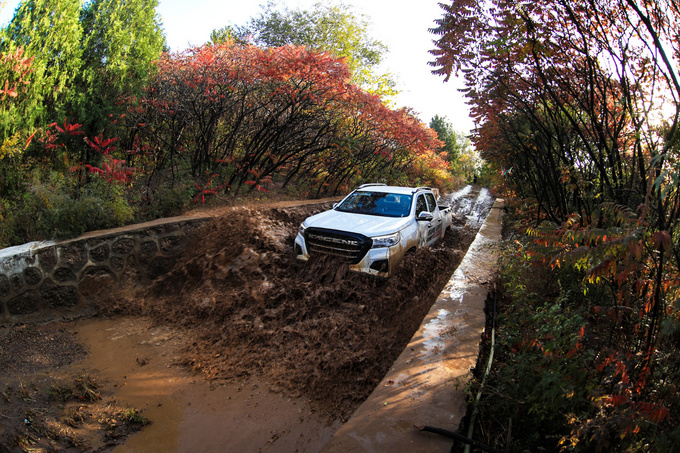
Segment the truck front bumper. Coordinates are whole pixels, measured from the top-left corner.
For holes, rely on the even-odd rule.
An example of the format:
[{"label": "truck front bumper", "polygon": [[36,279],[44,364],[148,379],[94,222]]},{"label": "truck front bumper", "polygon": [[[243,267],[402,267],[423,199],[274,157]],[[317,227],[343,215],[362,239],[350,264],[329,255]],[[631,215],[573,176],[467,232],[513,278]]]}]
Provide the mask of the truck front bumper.
[{"label": "truck front bumper", "polygon": [[[358,263],[349,265],[349,269],[353,271],[366,273],[380,277],[389,277],[403,258],[406,250],[402,243],[389,247],[382,247],[370,248]],[[294,243],[296,258],[301,261],[307,261],[310,257],[304,237],[301,233],[298,233]]]}]

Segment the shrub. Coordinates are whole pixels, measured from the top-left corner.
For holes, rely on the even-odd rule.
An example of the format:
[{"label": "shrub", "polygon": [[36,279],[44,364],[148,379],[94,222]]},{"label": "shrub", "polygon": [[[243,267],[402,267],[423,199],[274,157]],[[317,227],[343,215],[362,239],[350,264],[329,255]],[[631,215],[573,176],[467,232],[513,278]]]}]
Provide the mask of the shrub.
[{"label": "shrub", "polygon": [[73,179],[56,172],[50,172],[46,177],[36,174],[18,203],[21,209],[14,213],[9,223],[14,237],[19,243],[37,240],[73,238],[87,231],[110,228],[124,225],[133,218],[133,209],[125,198],[123,185],[109,183],[97,177],[93,177],[83,187],[78,187]]},{"label": "shrub", "polygon": [[[485,442],[499,449],[505,447],[508,438],[512,438],[512,451],[669,451],[668,446],[677,444],[680,434],[674,409],[680,400],[677,392],[678,372],[676,327],[677,320],[668,321],[659,340],[659,346],[647,365],[639,336],[640,317],[644,321],[645,311],[630,310],[616,291],[616,286],[588,278],[588,269],[564,262],[556,267],[543,238],[537,241],[518,234],[505,242],[500,258],[496,346],[492,371],[487,379],[478,410],[480,416],[476,427],[486,435]],[[472,380],[468,390],[476,396],[480,384]]]}]

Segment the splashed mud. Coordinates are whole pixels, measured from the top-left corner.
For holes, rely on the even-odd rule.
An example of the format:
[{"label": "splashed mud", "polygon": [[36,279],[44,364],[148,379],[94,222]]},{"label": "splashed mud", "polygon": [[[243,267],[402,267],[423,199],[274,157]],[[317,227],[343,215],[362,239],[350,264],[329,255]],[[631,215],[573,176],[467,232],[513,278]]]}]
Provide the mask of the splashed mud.
[{"label": "splashed mud", "polygon": [[310,213],[309,208],[264,211],[246,210],[214,221],[198,233],[181,262],[168,274],[160,278],[148,289],[113,301],[111,313],[144,315],[163,323],[191,331],[196,340],[186,348],[181,363],[211,379],[227,379],[246,376],[262,377],[287,394],[307,396],[329,415],[346,418],[376,385],[415,331],[474,237],[475,230],[460,226],[445,237],[445,242],[436,248],[422,249],[406,259],[390,279],[382,280],[349,271],[346,264],[324,257],[297,264],[291,251],[297,225]]},{"label": "splashed mud", "polygon": [[[172,345],[159,372],[170,373],[168,378],[180,386],[169,392],[186,399],[161,402],[152,411],[149,401],[134,398],[133,406],[145,408],[153,424],[162,419],[163,406],[170,412],[179,404],[185,407],[174,417],[187,418],[186,405],[202,398],[188,390],[196,380],[214,389],[219,386],[238,388],[255,385],[270,397],[258,403],[264,411],[274,397],[303,401],[290,411],[306,413],[297,417],[284,413],[283,417],[302,420],[314,413],[324,431],[314,442],[322,442],[339,422],[345,421],[376,386],[412,336],[474,239],[477,225],[470,225],[469,212],[459,216],[442,244],[408,255],[390,279],[378,279],[349,271],[347,265],[330,259],[313,259],[306,263],[296,263],[292,250],[293,238],[302,219],[329,206],[318,205],[289,208],[240,209],[215,219],[195,233],[186,253],[169,273],[143,288],[132,274],[121,282],[120,289],[101,300],[102,314],[107,318],[144,320],[150,324],[141,330],[166,332],[166,339],[149,342]],[[95,344],[114,345],[114,334],[97,337],[93,332],[104,331],[99,319],[90,324],[63,327],[80,333],[80,342],[90,342],[90,353],[101,357],[106,351],[92,351]],[[91,359],[88,366],[110,381],[110,391],[119,399],[133,399],[122,390],[121,373],[106,373],[103,363]],[[151,349],[145,354],[130,343],[116,354],[150,363],[158,363],[160,351]],[[225,408],[237,399],[226,389],[222,399],[217,392],[202,400],[204,409],[211,404]],[[295,428],[283,427],[268,434],[267,445],[274,445],[287,430],[289,440],[295,438]],[[456,200],[473,198],[469,205],[477,205],[478,190],[468,190]],[[7,445],[13,431],[1,432],[0,446]],[[209,418],[194,414],[196,426],[209,424]],[[191,443],[184,433],[178,439]],[[139,361],[129,367],[140,370]],[[305,451],[304,445],[288,444]],[[88,341],[83,331],[91,332]]]}]

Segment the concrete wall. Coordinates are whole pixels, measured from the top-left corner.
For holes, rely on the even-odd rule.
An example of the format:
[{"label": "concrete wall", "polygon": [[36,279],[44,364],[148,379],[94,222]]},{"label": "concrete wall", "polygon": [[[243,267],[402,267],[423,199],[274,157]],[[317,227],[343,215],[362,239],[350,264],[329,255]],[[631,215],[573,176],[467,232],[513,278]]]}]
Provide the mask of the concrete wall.
[{"label": "concrete wall", "polygon": [[66,319],[96,313],[95,298],[99,293],[115,283],[125,274],[132,273],[143,282],[152,280],[170,270],[177,258],[181,255],[189,233],[210,218],[206,217],[192,218],[178,217],[115,229],[89,233],[75,239],[57,242],[36,242],[0,250],[0,327],[32,322],[42,322],[54,319]]},{"label": "concrete wall", "polygon": [[498,253],[496,245],[501,239],[504,200],[498,198],[462,261],[407,346],[395,362],[381,382],[323,449],[321,453],[388,453],[406,451],[410,453],[450,453],[453,441],[447,437],[418,430],[417,426],[430,426],[456,432],[466,411],[466,385],[471,378],[471,368],[476,366],[481,338],[486,323],[485,301],[496,272]]}]

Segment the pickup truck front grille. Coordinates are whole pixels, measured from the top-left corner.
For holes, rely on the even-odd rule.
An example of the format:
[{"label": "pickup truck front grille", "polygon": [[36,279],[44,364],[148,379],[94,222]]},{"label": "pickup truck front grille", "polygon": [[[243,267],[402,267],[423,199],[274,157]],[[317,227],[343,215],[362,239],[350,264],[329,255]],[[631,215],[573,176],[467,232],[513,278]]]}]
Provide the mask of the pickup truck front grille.
[{"label": "pickup truck front grille", "polygon": [[308,253],[311,255],[316,254],[323,254],[341,257],[347,260],[352,264],[356,264],[361,261],[372,245],[372,240],[362,235],[334,230],[310,227],[305,232],[305,239]]}]

